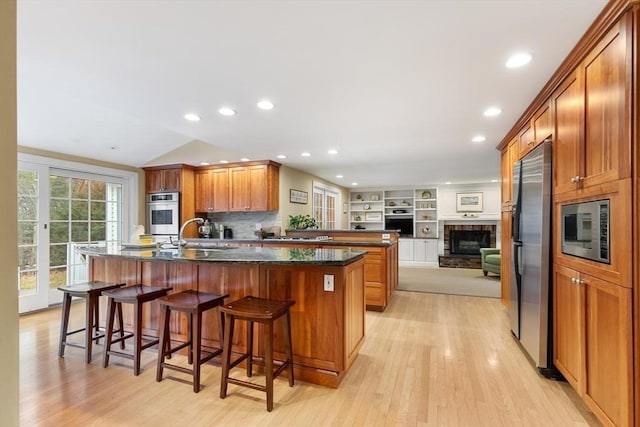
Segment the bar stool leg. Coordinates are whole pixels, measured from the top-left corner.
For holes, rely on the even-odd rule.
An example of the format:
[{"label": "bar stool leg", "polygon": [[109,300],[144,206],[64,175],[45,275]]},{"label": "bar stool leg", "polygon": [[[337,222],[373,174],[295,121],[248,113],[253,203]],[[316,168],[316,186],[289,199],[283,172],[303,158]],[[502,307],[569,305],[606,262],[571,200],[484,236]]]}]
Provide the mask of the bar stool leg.
[{"label": "bar stool leg", "polygon": [[247,321],[247,356],[248,354],[247,361],[247,376],[252,378],[253,349],[253,343],[254,321]]},{"label": "bar stool leg", "polygon": [[[201,337],[202,317],[202,313],[198,310],[196,314],[196,324],[192,331],[191,338],[194,356],[193,366],[194,374],[194,380],[193,385],[195,393],[198,393],[200,389],[200,371],[201,363],[200,365],[201,355]],[[193,318],[193,313],[189,313],[190,318]]]},{"label": "bar stool leg", "polygon": [[291,324],[290,317],[290,312],[288,309],[285,315],[285,323],[286,321],[285,329],[285,333],[286,353],[288,364],[289,362],[288,368],[289,384],[292,388],[294,384],[293,359],[292,352]]},{"label": "bar stool leg", "polygon": [[[105,336],[105,340],[103,352],[103,366],[105,369],[108,365],[109,359],[109,352],[111,345],[112,339],[114,318],[116,310],[116,304],[120,304],[115,302],[114,302],[113,298],[108,298],[107,308],[106,331]],[[118,313],[121,314],[121,308]]]},{"label": "bar stool leg", "polygon": [[125,332],[124,325],[124,321],[122,309],[122,304],[117,304],[117,314],[119,319],[119,323],[120,339],[121,337],[120,344],[120,349],[123,350],[125,349],[125,342],[124,338]]},{"label": "bar stool leg", "polygon": [[267,411],[271,412],[273,408],[273,350],[272,346],[273,340],[273,321],[268,321],[263,324],[264,333],[265,359],[266,388],[267,402]]},{"label": "bar stool leg", "polygon": [[94,329],[95,301],[97,296],[90,293],[86,298],[85,311],[85,347],[86,351],[85,356],[85,361],[87,364],[91,362],[92,356],[92,348]]},{"label": "bar stool leg", "polygon": [[[93,329],[95,332],[95,336],[99,335],[99,294],[97,294],[96,296],[95,294],[93,305],[94,303],[93,325]],[[97,337],[94,342],[99,343],[99,339]]]},{"label": "bar stool leg", "polygon": [[222,362],[221,385],[220,396],[223,400],[226,396],[228,383],[227,380],[229,376],[233,333],[234,329],[234,323],[235,321],[234,316],[227,314],[224,333],[224,340]]},{"label": "bar stool leg", "polygon": [[169,327],[170,312],[168,306],[161,305],[159,322],[160,328],[159,346],[158,348],[159,354],[157,362],[157,366],[156,381],[159,382],[162,380],[163,372],[163,365],[166,354],[170,352],[170,346],[171,345],[167,346],[167,341],[169,338]]},{"label": "bar stool leg", "polygon": [[188,346],[188,362],[189,364],[193,364],[193,338],[192,334],[194,329],[193,326],[193,313],[189,312],[188,314],[187,312],[188,322],[188,332],[189,330],[188,339],[189,339]]},{"label": "bar stool leg", "polygon": [[68,325],[70,312],[70,308],[71,296],[66,291],[63,296],[62,311],[61,328],[60,335],[59,350],[58,354],[59,358],[64,356],[65,347],[67,339]]},{"label": "bar stool leg", "polygon": [[142,303],[136,302],[134,305],[134,352],[133,350],[134,358],[134,376],[138,376],[140,372],[140,364],[142,341],[142,335],[141,331],[142,319]]}]

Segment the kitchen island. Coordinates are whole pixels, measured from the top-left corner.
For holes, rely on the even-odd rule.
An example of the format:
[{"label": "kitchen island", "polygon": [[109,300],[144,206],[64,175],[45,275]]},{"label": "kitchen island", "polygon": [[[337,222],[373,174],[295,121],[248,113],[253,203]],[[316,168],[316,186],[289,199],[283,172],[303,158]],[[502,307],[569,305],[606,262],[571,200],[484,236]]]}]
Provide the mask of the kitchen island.
[{"label": "kitchen island", "polygon": [[[353,363],[364,340],[365,293],[364,288],[364,252],[356,250],[301,248],[268,248],[256,247],[195,249],[189,248],[124,250],[117,246],[83,248],[82,253],[89,257],[89,279],[102,281],[172,287],[174,293],[189,289],[218,294],[229,294],[228,302],[249,295],[297,302],[291,310],[294,370],[297,379],[329,387],[337,387]],[[205,346],[218,347],[218,319],[216,313],[204,313],[202,334]],[[158,335],[158,311],[155,301],[150,308],[144,311],[143,334]],[[173,318],[171,325],[172,337],[185,341],[187,330],[186,318]],[[246,348],[246,329],[242,321],[238,326],[239,333],[234,334],[233,351],[242,353]],[[274,357],[279,360],[285,360],[282,332],[277,328],[274,341]],[[264,353],[261,340],[255,340],[254,349],[259,356]],[[132,313],[125,308],[125,323],[131,324]],[[325,286],[325,280],[333,281],[332,285]],[[253,337],[259,337],[261,333],[257,330]]]},{"label": "kitchen island", "polygon": [[390,230],[322,230],[286,230],[287,235],[261,239],[187,239],[190,246],[206,248],[219,247],[277,247],[300,248],[349,249],[366,251],[365,260],[365,297],[367,310],[384,311],[389,303],[398,284],[398,232]]}]

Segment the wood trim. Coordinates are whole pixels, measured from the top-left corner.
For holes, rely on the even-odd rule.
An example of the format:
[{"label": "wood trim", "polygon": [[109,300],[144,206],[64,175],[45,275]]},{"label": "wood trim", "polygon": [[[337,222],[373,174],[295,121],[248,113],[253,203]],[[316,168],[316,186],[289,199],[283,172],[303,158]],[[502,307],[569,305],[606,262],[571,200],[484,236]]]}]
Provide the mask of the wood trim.
[{"label": "wood trim", "polygon": [[194,170],[199,171],[203,170],[222,169],[226,169],[236,167],[244,167],[260,165],[266,165],[273,166],[278,168],[282,165],[280,163],[270,160],[253,160],[255,161],[239,162],[234,162],[204,166],[193,167]]},{"label": "wood trim", "polygon": [[182,168],[187,169],[194,169],[194,167],[190,165],[186,164],[168,164],[170,165],[166,165],[150,166],[141,168],[145,171],[150,171],[159,170],[172,169],[178,169]]},{"label": "wood trim", "polygon": [[623,14],[640,4],[640,0],[611,0],[606,6],[562,63],[550,78],[549,80],[498,145],[497,150],[502,151],[524,126],[530,122],[533,115],[551,96],[568,75],[574,70],[615,23],[621,18]]},{"label": "wood trim", "polygon": [[[632,39],[632,87],[636,88],[632,95],[631,106],[631,123],[630,137],[632,142],[631,153],[632,164],[637,166],[632,168],[633,178],[631,218],[635,218],[633,232],[635,266],[640,266],[640,251],[637,246],[640,241],[640,227],[637,219],[639,214],[640,200],[640,173],[637,167],[640,163],[640,149],[637,142],[640,137],[640,119],[638,115],[640,111],[640,95],[637,90],[640,86],[640,61],[638,57],[640,50],[640,5],[636,5],[633,9],[633,21],[632,25],[634,32]],[[639,290],[640,276],[640,268],[635,267],[633,273],[632,305],[633,323],[633,345],[632,350],[634,379],[633,383],[635,403],[633,407],[640,408],[640,294]],[[633,423],[640,424],[640,411],[636,408]]]}]

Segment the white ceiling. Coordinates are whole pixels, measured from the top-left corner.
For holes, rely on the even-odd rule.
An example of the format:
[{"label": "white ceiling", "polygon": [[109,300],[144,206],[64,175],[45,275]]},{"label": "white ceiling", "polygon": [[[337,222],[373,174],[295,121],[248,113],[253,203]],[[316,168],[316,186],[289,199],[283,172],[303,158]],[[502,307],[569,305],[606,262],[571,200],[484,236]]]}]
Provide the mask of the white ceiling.
[{"label": "white ceiling", "polygon": [[[361,187],[481,182],[499,178],[499,154],[495,148],[606,4],[605,0],[250,1],[156,1],[18,0],[18,144],[134,166],[156,164],[170,152],[184,163],[241,159],[272,159],[346,186],[357,181]],[[510,53],[524,49],[535,55],[531,65],[510,71],[503,66]],[[258,110],[255,105],[260,98],[269,98],[277,105],[273,111]],[[493,104],[502,107],[503,115],[486,119],[481,112]],[[222,117],[216,111],[225,104],[238,111],[235,117]],[[183,119],[185,112],[197,112],[203,119],[195,124]],[[180,149],[195,140],[197,145],[196,156]],[[478,133],[488,138],[481,145],[470,141]],[[327,155],[329,148],[338,149],[339,155]],[[289,156],[284,160],[275,159],[280,152]],[[300,157],[302,151],[310,152],[312,157]]]}]

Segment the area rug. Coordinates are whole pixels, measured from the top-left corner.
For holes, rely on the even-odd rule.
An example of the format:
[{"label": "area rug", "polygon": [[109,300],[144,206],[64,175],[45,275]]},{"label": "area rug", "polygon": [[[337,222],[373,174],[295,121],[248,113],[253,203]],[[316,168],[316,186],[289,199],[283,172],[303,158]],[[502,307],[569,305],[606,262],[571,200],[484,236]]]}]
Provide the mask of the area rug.
[{"label": "area rug", "polygon": [[494,275],[490,273],[488,277],[484,276],[482,270],[478,269],[446,268],[434,267],[399,267],[399,281],[398,290],[433,293],[449,294],[484,297],[500,298],[500,277]]}]

